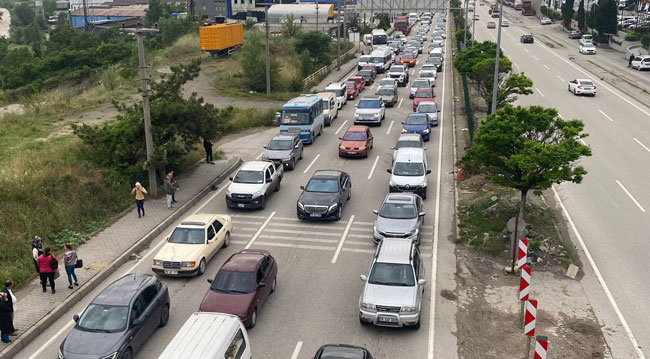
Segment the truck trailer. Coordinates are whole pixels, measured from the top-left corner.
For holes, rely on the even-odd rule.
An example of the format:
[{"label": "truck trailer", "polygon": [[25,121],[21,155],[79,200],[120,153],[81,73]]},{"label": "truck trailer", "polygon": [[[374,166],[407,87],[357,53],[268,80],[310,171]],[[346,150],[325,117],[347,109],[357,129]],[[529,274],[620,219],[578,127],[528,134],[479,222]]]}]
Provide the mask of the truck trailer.
[{"label": "truck trailer", "polygon": [[404,35],[408,35],[409,33],[410,28],[409,24],[409,20],[408,16],[396,16],[395,19],[395,23],[394,27],[395,31],[401,31]]},{"label": "truck trailer", "polygon": [[200,47],[202,51],[209,52],[214,57],[228,54],[242,46],[244,41],[243,34],[243,23],[227,23],[225,24],[217,24],[209,26],[201,27],[199,29]]},{"label": "truck trailer", "polygon": [[522,3],[522,15],[528,16],[535,15],[535,10],[533,6],[532,0],[523,0]]}]

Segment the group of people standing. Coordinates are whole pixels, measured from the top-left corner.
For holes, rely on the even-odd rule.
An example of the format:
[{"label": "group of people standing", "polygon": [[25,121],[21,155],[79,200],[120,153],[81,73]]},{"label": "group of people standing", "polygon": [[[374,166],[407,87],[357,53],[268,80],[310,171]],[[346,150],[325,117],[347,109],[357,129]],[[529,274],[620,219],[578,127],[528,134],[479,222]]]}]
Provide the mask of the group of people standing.
[{"label": "group of people standing", "polygon": [[[52,294],[56,294],[55,284],[55,280],[59,275],[59,263],[57,258],[52,252],[50,247],[43,247],[43,241],[41,237],[35,236],[32,245],[32,252],[35,268],[40,277],[43,292],[47,292],[47,284],[49,283]],[[78,287],[78,279],[75,272],[75,268],[79,268],[81,263],[71,243],[66,243],[64,246],[64,256],[63,254],[64,266],[69,284],[67,288],[74,289],[73,284]]]}]

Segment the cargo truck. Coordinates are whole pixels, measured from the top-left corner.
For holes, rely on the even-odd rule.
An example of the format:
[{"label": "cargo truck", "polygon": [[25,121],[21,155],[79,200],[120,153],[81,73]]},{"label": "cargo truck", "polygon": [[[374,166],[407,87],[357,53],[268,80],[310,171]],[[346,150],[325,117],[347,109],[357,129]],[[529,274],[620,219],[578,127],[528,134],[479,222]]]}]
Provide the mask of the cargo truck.
[{"label": "cargo truck", "polygon": [[532,0],[523,0],[522,3],[522,15],[528,16],[535,15],[535,10],[533,6]]},{"label": "cargo truck", "polygon": [[243,45],[243,23],[228,23],[226,24],[217,24],[209,26],[201,27],[199,29],[200,47],[202,51],[209,52],[214,57],[229,54]]},{"label": "cargo truck", "polygon": [[409,20],[408,16],[396,16],[395,19],[395,23],[394,27],[395,31],[401,31],[404,35],[408,35],[409,33]]}]

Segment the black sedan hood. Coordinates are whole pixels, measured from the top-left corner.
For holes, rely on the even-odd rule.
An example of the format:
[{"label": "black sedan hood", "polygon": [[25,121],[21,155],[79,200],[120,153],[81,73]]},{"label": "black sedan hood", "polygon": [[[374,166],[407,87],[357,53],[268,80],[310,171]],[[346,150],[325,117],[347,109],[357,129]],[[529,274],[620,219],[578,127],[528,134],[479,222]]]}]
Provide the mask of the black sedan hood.
[{"label": "black sedan hood", "polygon": [[341,195],[338,193],[334,193],[312,192],[304,191],[300,197],[299,202],[306,206],[306,205],[315,206],[329,206],[335,203],[338,203]]},{"label": "black sedan hood", "polygon": [[74,327],[61,346],[63,354],[67,357],[70,356],[75,357],[77,356],[82,357],[86,355],[90,357],[101,358],[118,350],[121,346],[126,335],[125,332],[112,333],[83,331]]}]

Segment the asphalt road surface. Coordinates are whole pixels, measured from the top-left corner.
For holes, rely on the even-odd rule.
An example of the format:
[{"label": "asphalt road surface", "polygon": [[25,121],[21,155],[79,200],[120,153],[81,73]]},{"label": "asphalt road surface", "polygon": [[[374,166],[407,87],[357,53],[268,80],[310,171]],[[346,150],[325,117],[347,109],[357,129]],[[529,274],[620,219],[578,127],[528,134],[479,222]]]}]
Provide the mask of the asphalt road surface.
[{"label": "asphalt road surface", "polygon": [[[197,278],[161,278],[171,291],[171,316],[167,326],[157,330],[136,355],[140,358],[156,358],[190,315],[197,310],[203,296],[210,286],[205,279],[213,278],[225,259],[246,246],[268,249],[277,260],[279,267],[277,290],[260,311],[257,326],[249,331],[254,358],[311,358],[319,346],[328,343],[346,343],[367,347],[376,358],[443,358],[456,358],[455,319],[455,303],[440,297],[441,289],[454,290],[455,259],[451,237],[454,211],[452,166],[453,162],[451,103],[450,51],[447,51],[444,71],[439,73],[435,90],[437,104],[442,107],[441,125],[432,130],[432,139],[426,143],[428,162],[432,172],[428,177],[428,197],[425,201],[426,214],[421,249],[424,258],[427,283],[424,296],[421,329],[395,329],[361,326],[358,319],[358,299],[363,287],[358,275],[367,273],[375,247],[372,241],[372,224],[375,216],[370,210],[377,208],[387,192],[392,152],[391,148],[401,133],[401,123],[411,111],[413,101],[408,98],[408,87],[399,88],[399,104],[386,110],[386,118],[381,126],[371,128],[375,145],[367,159],[343,159],[338,157],[338,139],[352,123],[356,100],[349,102],[314,144],[306,147],[304,157],[293,171],[286,172],[279,192],[271,195],[264,211],[235,211],[227,209],[225,203],[226,182],[188,213],[224,213],[233,216],[232,245],[218,253],[208,265],[205,276]],[[319,169],[346,170],[352,177],[352,197],[339,222],[319,223],[301,221],[296,218],[296,200],[313,172]],[[34,342],[19,354],[16,358],[32,358],[55,357],[59,346],[72,326],[71,316],[81,313],[90,300],[99,293],[95,290],[54,324]],[[242,155],[246,161],[261,157],[262,147],[278,130],[274,128],[224,145],[227,153]],[[170,227],[165,233],[154,240],[150,249],[141,253],[142,259],[126,264],[107,280],[106,284],[127,273],[151,273],[151,257],[160,247],[164,238],[174,227]],[[421,55],[417,67],[411,70],[410,80],[415,79],[425,55]],[[374,95],[375,87],[363,91],[362,96]]]},{"label": "asphalt road surface", "polygon": [[[635,101],[570,61],[569,56],[592,56],[596,62],[599,55],[581,55],[578,51],[578,40],[574,40],[573,46],[555,49],[544,44],[539,35],[546,31],[536,17],[525,17],[509,8],[504,17],[510,21],[510,27],[502,28],[501,44],[505,54],[513,61],[513,70],[524,72],[533,80],[534,94],[520,97],[517,104],[555,107],[565,119],[577,118],[584,121],[589,136],[583,140],[593,149],[593,156],[580,162],[589,172],[582,184],[564,184],[554,187],[570,217],[569,224],[576,244],[582,249],[581,258],[587,275],[583,281],[585,290],[604,329],[605,336],[615,358],[640,358],[650,354],[650,310],[647,305],[650,289],[647,275],[650,271],[650,261],[646,260],[650,249],[649,235],[650,231],[650,190],[647,185],[650,174],[650,108]],[[496,41],[497,29],[487,29],[487,21],[498,21],[489,17],[488,6],[475,6],[480,19],[475,25],[476,38],[480,41]],[[568,81],[577,78],[595,80],[598,94],[594,97],[575,96],[568,91]],[[537,35],[534,44],[520,44],[520,36],[525,33]],[[637,76],[649,76],[646,72]]]}]

